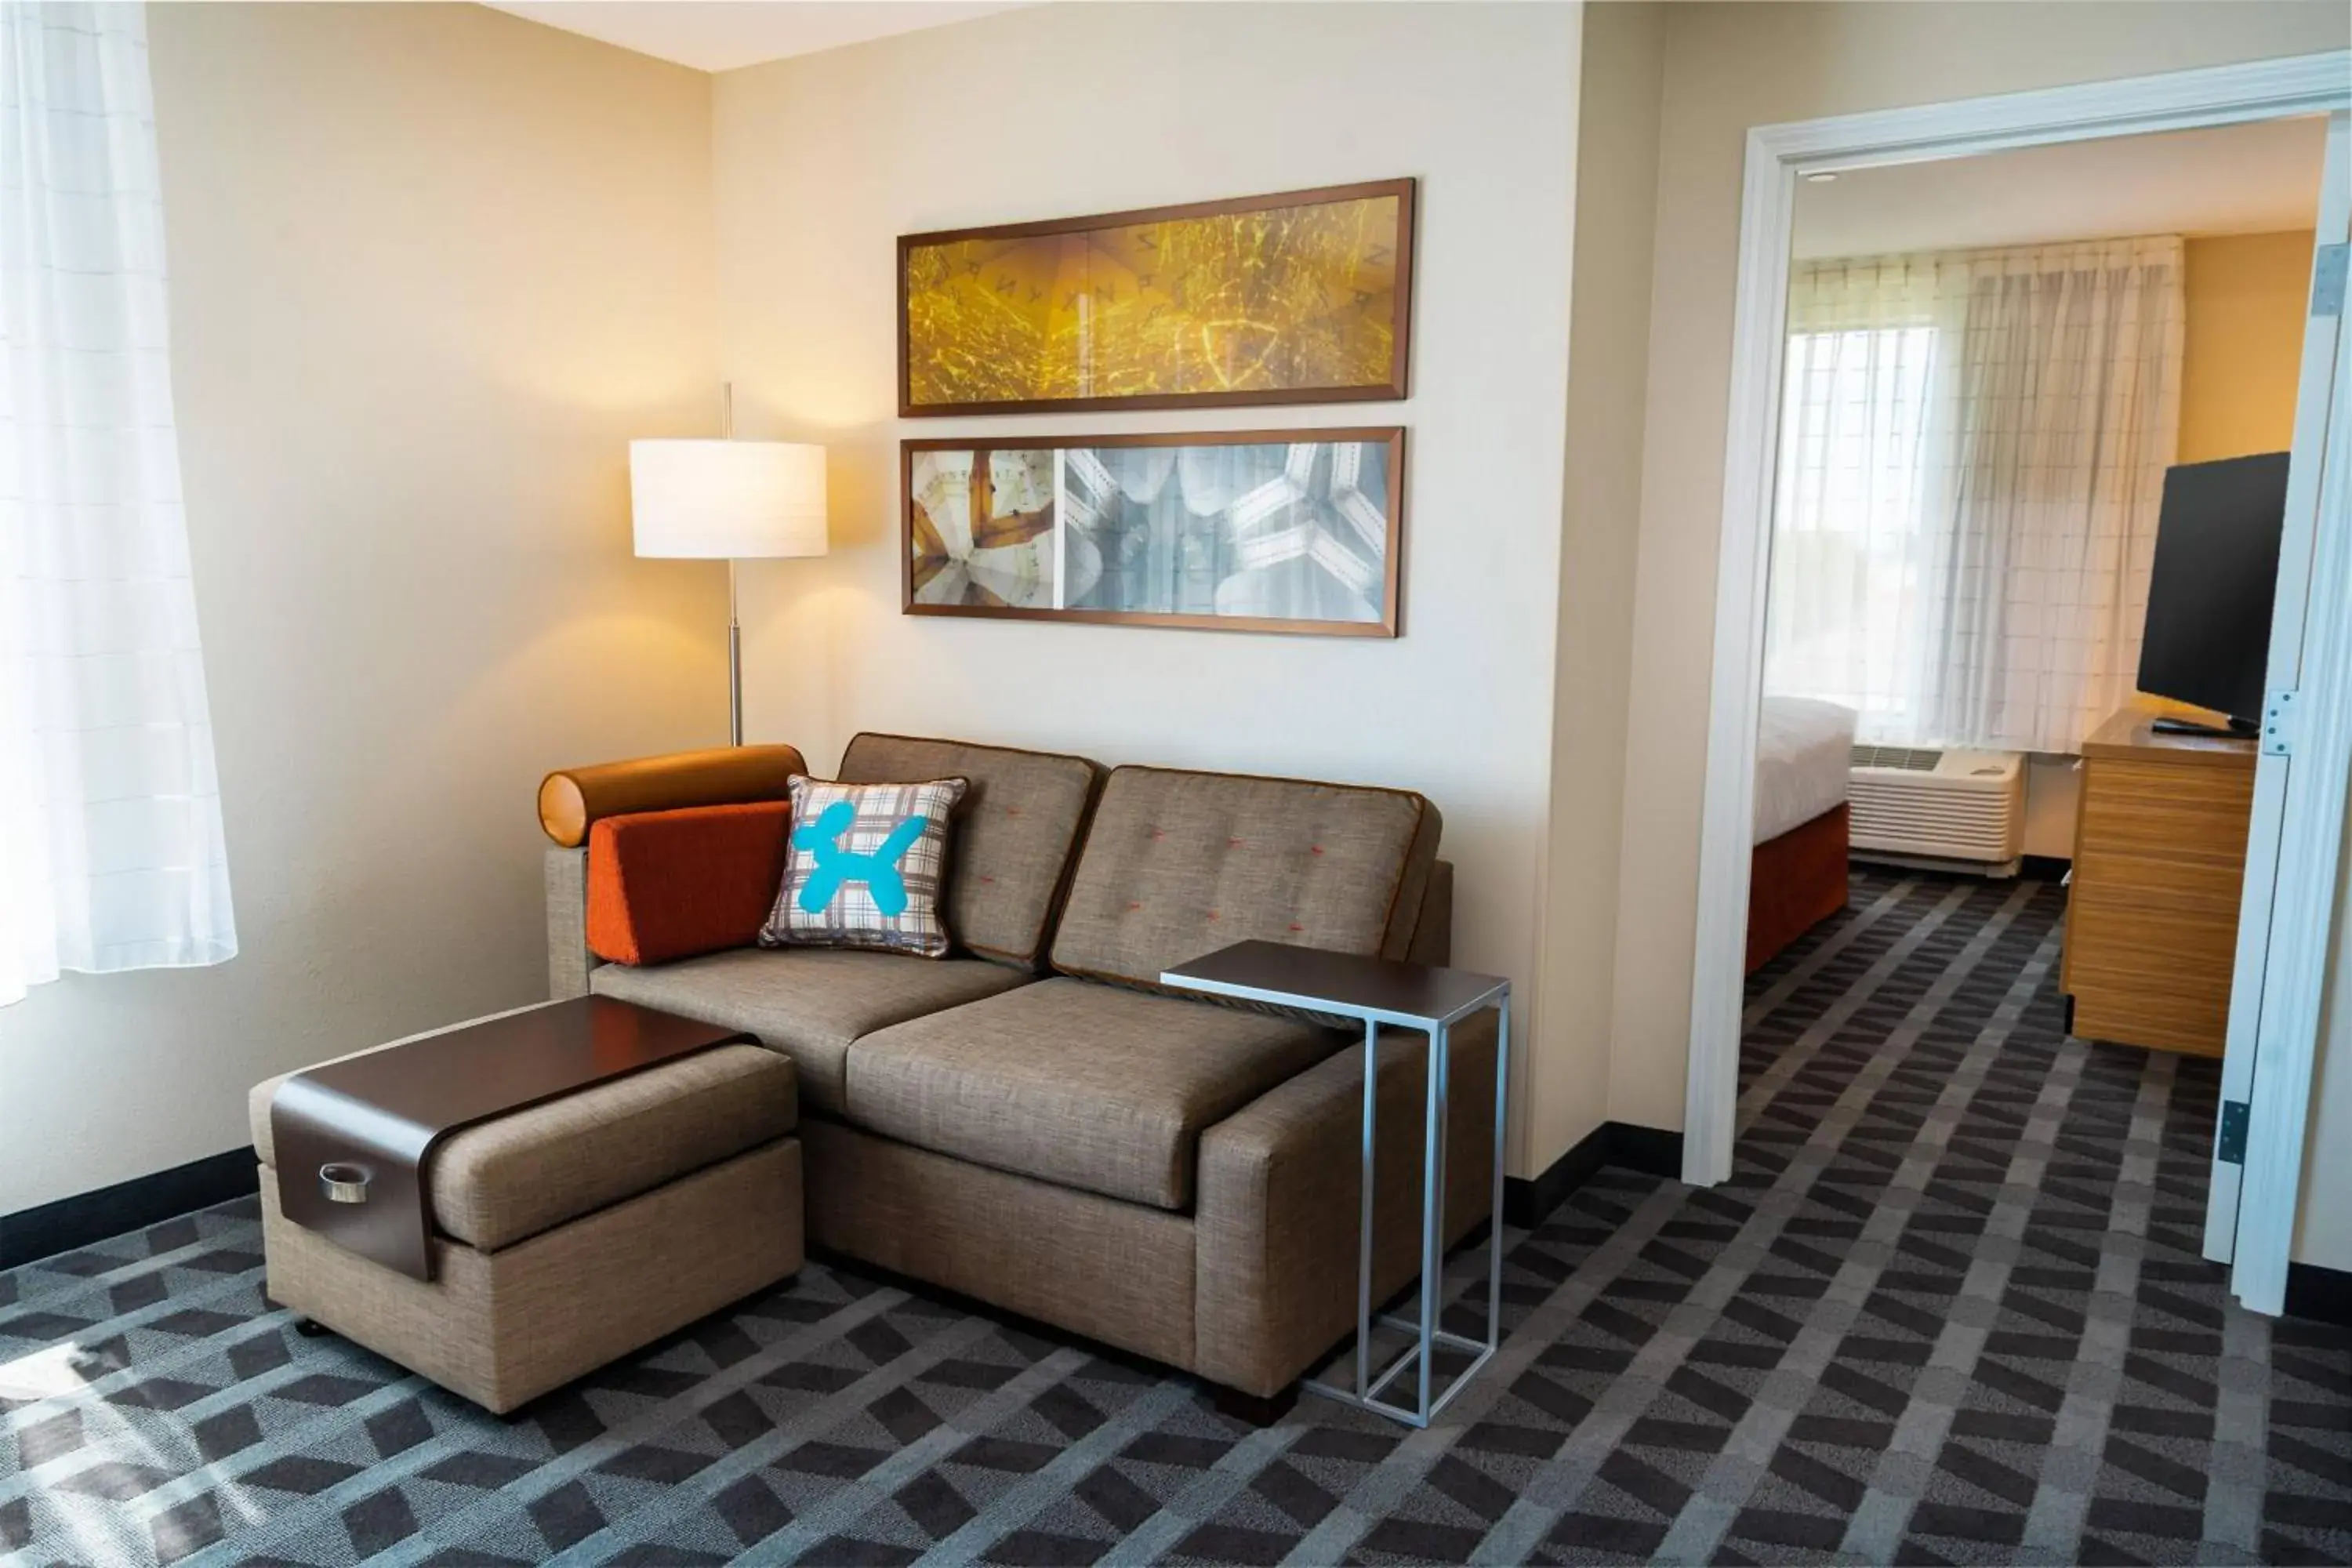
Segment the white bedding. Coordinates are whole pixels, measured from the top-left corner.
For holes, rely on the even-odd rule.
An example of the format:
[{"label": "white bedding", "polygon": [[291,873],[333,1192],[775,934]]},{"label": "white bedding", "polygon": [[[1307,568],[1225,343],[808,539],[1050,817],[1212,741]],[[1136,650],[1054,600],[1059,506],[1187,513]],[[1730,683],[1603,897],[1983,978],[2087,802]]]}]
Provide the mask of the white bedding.
[{"label": "white bedding", "polygon": [[1763,700],[1759,732],[1755,796],[1754,844],[1763,843],[1808,822],[1847,800],[1856,712],[1836,704],[1814,699],[1767,696]]}]

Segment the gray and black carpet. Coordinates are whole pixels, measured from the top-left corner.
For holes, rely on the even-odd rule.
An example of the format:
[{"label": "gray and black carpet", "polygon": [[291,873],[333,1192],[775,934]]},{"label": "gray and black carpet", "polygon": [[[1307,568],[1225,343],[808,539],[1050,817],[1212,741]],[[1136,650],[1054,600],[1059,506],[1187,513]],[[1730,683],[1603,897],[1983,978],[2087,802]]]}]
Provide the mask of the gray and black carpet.
[{"label": "gray and black carpet", "polygon": [[0,1384],[39,1396],[0,1399],[0,1557],[26,1563],[2344,1563],[2352,1560],[2352,1332],[2239,1310],[2198,1250],[2216,1084],[2211,1064],[2066,1038],[2054,983],[2063,896],[2055,887],[1857,874],[1853,906],[1750,982],[1737,1175],[1713,1191],[1608,1169],[1530,1234],[1510,1234],[1506,1348],[1433,1430],[1417,1435],[1310,1396],[1281,1425],[1255,1432],[1219,1417],[1188,1380],[826,1266],[501,1422],[338,1340],[299,1338],[265,1301],[254,1207],[238,1202],[0,1275]]}]

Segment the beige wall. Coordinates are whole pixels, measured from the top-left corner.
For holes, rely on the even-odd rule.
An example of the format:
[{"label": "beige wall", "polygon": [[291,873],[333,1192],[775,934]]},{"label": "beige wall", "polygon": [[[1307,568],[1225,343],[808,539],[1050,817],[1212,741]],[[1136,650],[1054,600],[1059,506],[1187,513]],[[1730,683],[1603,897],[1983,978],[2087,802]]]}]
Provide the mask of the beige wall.
[{"label": "beige wall", "polygon": [[[1540,856],[1549,796],[1580,15],[1574,5],[1048,5],[720,75],[714,98],[721,338],[744,431],[830,445],[832,555],[754,567],[746,575],[747,729],[756,738],[790,739],[827,767],[856,728],[962,735],[1135,760],[1380,783],[1424,790],[1445,813],[1444,852],[1460,865],[1456,954],[1464,963],[1510,974],[1549,1027],[1535,973]],[[1076,214],[1404,174],[1422,180],[1412,397],[1402,404],[902,422],[895,418],[893,237],[908,231]],[[899,613],[897,444],[903,435],[1256,428],[1373,422],[1409,426],[1404,637],[1393,642],[907,617]],[[1529,1080],[1542,1085],[1551,1069],[1539,1045]]]},{"label": "beige wall", "polygon": [[1702,788],[1744,133],[1751,125],[2345,47],[2352,20],[2335,0],[2249,4],[2059,4],[1675,5],[1669,6],[1642,515],[1614,993],[1611,1116],[1667,1129],[1682,1125]]},{"label": "beige wall", "polygon": [[2291,444],[2314,248],[2314,234],[2308,231],[2190,238],[2186,245],[2183,380],[2179,445],[2179,461],[2191,463],[2284,449]]},{"label": "beige wall", "polygon": [[244,1090],[257,1079],[343,1049],[545,994],[533,785],[550,765],[719,740],[724,731],[723,580],[714,565],[637,563],[630,557],[625,441],[635,434],[714,433],[708,78],[469,5],[156,5],[151,48],[166,205],[180,443],[242,955],[216,969],[63,978],[0,1017],[0,1214],[244,1144]]},{"label": "beige wall", "polygon": [[1544,1063],[1528,1102],[1528,1166],[1538,1172],[1608,1118],[1611,998],[1613,978],[1641,472],[1665,17],[1659,5],[1609,3],[1586,7],[1580,105],[1565,498],[1546,879],[1539,976],[1548,1006],[1540,1042]]}]

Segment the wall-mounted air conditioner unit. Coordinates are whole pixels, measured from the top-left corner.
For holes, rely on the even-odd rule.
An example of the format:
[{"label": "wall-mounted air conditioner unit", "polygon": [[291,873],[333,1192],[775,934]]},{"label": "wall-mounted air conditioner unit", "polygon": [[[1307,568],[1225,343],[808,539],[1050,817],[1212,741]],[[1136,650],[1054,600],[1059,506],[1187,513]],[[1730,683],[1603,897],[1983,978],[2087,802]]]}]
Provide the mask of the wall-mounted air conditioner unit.
[{"label": "wall-mounted air conditioner unit", "polygon": [[1852,753],[1850,849],[1855,858],[1907,866],[1970,870],[1995,877],[2014,876],[2021,864],[2025,814],[2025,767],[2021,753],[1950,749],[1856,745]]}]

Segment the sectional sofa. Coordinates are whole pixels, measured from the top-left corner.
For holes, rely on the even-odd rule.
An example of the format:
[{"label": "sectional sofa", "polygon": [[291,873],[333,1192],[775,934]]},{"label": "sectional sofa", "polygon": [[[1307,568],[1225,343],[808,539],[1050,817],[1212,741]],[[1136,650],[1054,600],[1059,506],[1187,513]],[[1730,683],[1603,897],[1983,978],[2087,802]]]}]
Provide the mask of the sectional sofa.
[{"label": "sectional sofa", "polygon": [[[1440,813],[1420,795],[1389,789],[1136,766],[1105,770],[1087,759],[950,741],[861,733],[847,746],[837,776],[866,783],[964,776],[971,785],[954,824],[946,910],[960,949],[944,961],[838,950],[743,948],[641,967],[603,963],[584,945],[587,827],[594,815],[719,802],[750,784],[692,761],[635,763],[604,777],[625,782],[542,819],[560,842],[547,856],[549,933],[553,994],[601,994],[747,1031],[796,1067],[811,1244],[1199,1374],[1240,1405],[1277,1398],[1352,1330],[1358,1250],[1363,1039],[1308,1019],[1171,994],[1157,980],[1167,967],[1248,937],[1439,963],[1449,957],[1452,868],[1437,858]],[[1398,1289],[1416,1268],[1425,1037],[1392,1031],[1380,1041],[1375,1290]],[[1454,1032],[1446,1232],[1456,1240],[1486,1218],[1495,1043],[1492,1014]]]}]

